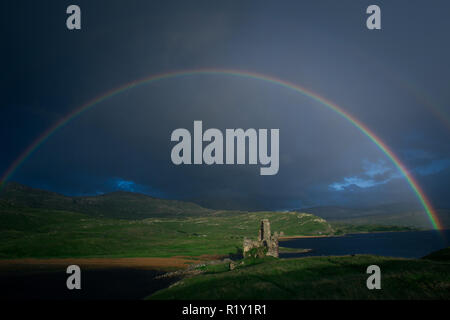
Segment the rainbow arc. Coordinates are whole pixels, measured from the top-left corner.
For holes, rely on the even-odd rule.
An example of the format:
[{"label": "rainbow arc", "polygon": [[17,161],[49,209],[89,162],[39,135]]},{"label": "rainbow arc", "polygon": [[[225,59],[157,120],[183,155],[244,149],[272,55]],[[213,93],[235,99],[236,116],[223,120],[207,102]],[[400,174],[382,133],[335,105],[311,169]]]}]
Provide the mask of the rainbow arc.
[{"label": "rainbow arc", "polygon": [[443,229],[440,220],[427,197],[413,176],[407,168],[389,147],[373,132],[365,125],[336,104],[307,89],[293,83],[270,76],[247,71],[227,69],[196,69],[194,70],[187,70],[170,72],[153,75],[126,84],[102,94],[82,105],[64,117],[44,132],[31,144],[23,152],[10,166],[1,178],[0,183],[0,188],[11,178],[14,173],[26,159],[59,129],[91,108],[126,91],[136,87],[167,79],[186,77],[194,75],[226,75],[263,81],[278,86],[284,87],[306,96],[317,102],[338,114],[350,123],[366,136],[387,156],[403,175],[423,207],[433,228],[437,230]]}]

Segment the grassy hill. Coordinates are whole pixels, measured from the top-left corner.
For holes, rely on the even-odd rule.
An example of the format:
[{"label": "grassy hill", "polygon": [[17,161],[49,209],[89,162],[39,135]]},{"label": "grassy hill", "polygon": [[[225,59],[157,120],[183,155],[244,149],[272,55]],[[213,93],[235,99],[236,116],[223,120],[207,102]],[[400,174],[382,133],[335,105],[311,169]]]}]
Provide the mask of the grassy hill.
[{"label": "grassy hill", "polygon": [[63,210],[87,214],[92,216],[121,219],[142,219],[154,217],[173,217],[181,215],[186,216],[197,216],[206,214],[213,211],[193,203],[173,200],[160,199],[137,193],[119,191],[101,195],[81,197],[71,197],[52,192],[32,188],[16,183],[10,182],[4,188],[0,190],[0,199],[9,204],[17,207],[40,208],[58,210]]},{"label": "grassy hill", "polygon": [[[339,257],[312,257],[297,259],[265,259],[248,261],[240,268],[230,271],[224,266],[215,266],[206,273],[190,278],[186,278],[168,288],[157,292],[148,298],[154,300],[165,299],[242,299],[246,300],[257,299],[396,299],[450,299],[450,275],[449,271],[450,264],[421,259],[400,259],[366,255]],[[366,268],[373,264],[378,265],[382,271],[381,290],[368,290],[366,286],[367,275]]]},{"label": "grassy hill", "polygon": [[43,257],[84,257],[89,256],[132,257],[149,256],[147,257],[193,256],[205,254],[216,254],[225,255],[237,252],[245,236],[256,238],[260,220],[265,217],[273,221],[272,230],[282,231],[287,235],[307,235],[332,233],[332,228],[324,221],[318,220],[315,216],[298,213],[252,213],[228,216],[224,215],[205,217],[193,217],[172,219],[168,218],[152,218],[140,220],[130,220],[99,218],[83,214],[65,211],[22,208],[11,208],[0,212],[0,258]]},{"label": "grassy hill", "polygon": [[450,246],[449,248],[445,248],[432,253],[424,257],[423,259],[433,260],[435,261],[450,262]]},{"label": "grassy hill", "polygon": [[261,218],[270,219],[272,232],[278,231],[285,236],[314,235],[333,235],[351,232],[390,231],[398,231],[406,229],[383,225],[360,225],[332,224],[312,214],[297,212],[256,212],[217,210],[210,210],[189,202],[153,198],[146,195],[127,192],[115,192],[98,196],[82,197],[70,197],[55,193],[31,188],[15,183],[9,183],[0,193],[0,258],[49,257],[148,257],[195,256],[206,254],[225,255],[236,252],[241,248],[244,237],[256,238]]},{"label": "grassy hill", "polygon": [[3,197],[0,201],[0,258],[51,257],[145,257],[197,256],[205,254],[224,255],[234,253],[240,248],[244,237],[256,238],[260,220],[267,217],[271,222],[273,231],[283,232],[287,236],[325,234],[333,234],[334,230],[326,221],[313,215],[295,212],[260,212],[214,211],[184,202],[151,198],[144,195],[119,192],[97,197],[72,198],[45,191],[31,189],[20,185],[10,185],[3,193]]}]

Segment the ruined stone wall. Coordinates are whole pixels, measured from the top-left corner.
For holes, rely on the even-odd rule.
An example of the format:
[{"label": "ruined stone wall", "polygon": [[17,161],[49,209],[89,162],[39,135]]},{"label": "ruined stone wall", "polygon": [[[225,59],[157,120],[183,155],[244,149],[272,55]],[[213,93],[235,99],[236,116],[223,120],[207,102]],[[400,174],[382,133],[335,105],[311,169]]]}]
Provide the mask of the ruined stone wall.
[{"label": "ruined stone wall", "polygon": [[253,255],[260,256],[270,256],[277,257],[279,256],[278,241],[278,234],[275,232],[272,236],[270,229],[270,223],[268,219],[263,219],[260,226],[257,241],[245,238],[243,244],[243,249],[244,257],[248,256],[252,253]]},{"label": "ruined stone wall", "polygon": [[279,257],[279,249],[278,238],[278,234],[275,232],[273,236],[270,236],[270,238],[267,242],[267,247],[268,249],[267,254],[268,256]]},{"label": "ruined stone wall", "polygon": [[262,221],[261,219],[260,232],[261,230],[259,240],[262,241],[267,240],[265,241],[270,241],[271,236],[270,223],[268,219],[263,219]]}]

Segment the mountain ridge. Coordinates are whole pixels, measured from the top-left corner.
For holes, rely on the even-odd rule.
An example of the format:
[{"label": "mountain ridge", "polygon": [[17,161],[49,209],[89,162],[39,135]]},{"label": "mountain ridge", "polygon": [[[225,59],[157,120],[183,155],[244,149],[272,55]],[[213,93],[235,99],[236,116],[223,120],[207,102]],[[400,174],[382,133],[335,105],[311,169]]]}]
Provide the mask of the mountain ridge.
[{"label": "mountain ridge", "polygon": [[125,191],[116,191],[99,195],[85,196],[68,196],[50,191],[34,188],[14,182],[8,182],[0,191],[0,197],[1,205],[17,206],[35,208],[42,208],[58,210],[68,210],[95,216],[122,219],[140,219],[160,217],[193,216],[204,215],[215,211],[190,202],[157,198],[140,193],[129,192]]},{"label": "mountain ridge", "polygon": [[[330,222],[337,224],[366,225],[370,224],[377,225],[391,225],[424,229],[433,229],[433,226],[428,215],[421,206],[417,204],[401,203],[395,203],[391,204],[386,204],[363,207],[350,207],[328,206],[314,207],[301,209],[302,212],[312,213]],[[450,209],[437,209],[436,212],[441,225],[445,228],[450,228]]]}]

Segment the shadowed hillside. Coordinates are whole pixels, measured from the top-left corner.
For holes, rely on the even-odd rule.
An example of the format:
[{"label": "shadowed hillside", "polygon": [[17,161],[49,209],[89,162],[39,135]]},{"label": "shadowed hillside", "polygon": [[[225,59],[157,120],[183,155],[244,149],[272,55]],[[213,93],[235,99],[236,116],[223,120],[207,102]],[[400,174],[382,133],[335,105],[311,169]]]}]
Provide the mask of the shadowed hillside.
[{"label": "shadowed hillside", "polygon": [[450,247],[448,247],[432,253],[422,258],[424,259],[433,260],[435,261],[450,262]]},{"label": "shadowed hillside", "polygon": [[142,219],[154,217],[174,217],[179,215],[199,216],[213,211],[202,207],[193,203],[174,200],[170,200],[154,198],[143,194],[119,191],[101,195],[80,197],[71,197],[52,192],[32,188],[16,183],[8,183],[0,192],[0,197],[5,203],[19,207],[42,208],[56,210],[63,210],[84,213],[93,216],[123,219]]}]

